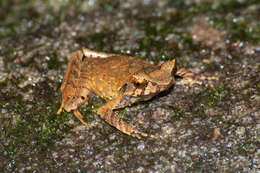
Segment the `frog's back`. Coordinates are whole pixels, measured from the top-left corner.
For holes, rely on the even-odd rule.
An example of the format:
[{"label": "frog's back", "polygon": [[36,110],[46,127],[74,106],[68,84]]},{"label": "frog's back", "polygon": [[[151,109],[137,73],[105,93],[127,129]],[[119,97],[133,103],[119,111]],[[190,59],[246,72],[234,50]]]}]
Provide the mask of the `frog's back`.
[{"label": "frog's back", "polygon": [[106,58],[85,58],[82,69],[81,77],[84,78],[87,83],[87,86],[94,91],[94,92],[107,100],[113,99],[119,95],[119,90],[123,84],[130,80],[131,76],[136,73],[145,69],[155,69],[157,66],[152,65],[148,62],[139,58],[137,58],[126,56],[113,56]]}]

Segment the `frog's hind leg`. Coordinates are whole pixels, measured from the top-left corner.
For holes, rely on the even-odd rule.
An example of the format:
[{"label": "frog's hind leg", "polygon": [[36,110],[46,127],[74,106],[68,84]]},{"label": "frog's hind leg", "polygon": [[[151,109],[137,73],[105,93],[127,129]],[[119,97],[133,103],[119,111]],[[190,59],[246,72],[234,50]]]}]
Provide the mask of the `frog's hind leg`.
[{"label": "frog's hind leg", "polygon": [[150,135],[146,133],[141,132],[135,128],[136,127],[130,124],[129,124],[116,115],[113,111],[113,109],[117,109],[125,106],[130,104],[126,104],[123,99],[123,96],[120,96],[108,102],[103,106],[99,108],[97,112],[100,116],[103,119],[111,125],[115,127],[122,132],[128,135],[130,135],[139,138],[142,136],[149,136],[155,138],[155,136],[154,135]]},{"label": "frog's hind leg", "polygon": [[[175,74],[177,76],[182,77],[182,78],[179,82],[182,84],[188,85],[188,87],[190,87],[194,84],[197,84],[202,85],[203,83],[203,81],[212,81],[217,80],[217,77],[215,76],[205,76],[197,74],[191,71],[184,68],[181,68],[177,69],[177,70]],[[214,85],[212,85],[207,83],[204,85],[209,86],[212,88],[214,88]]]}]

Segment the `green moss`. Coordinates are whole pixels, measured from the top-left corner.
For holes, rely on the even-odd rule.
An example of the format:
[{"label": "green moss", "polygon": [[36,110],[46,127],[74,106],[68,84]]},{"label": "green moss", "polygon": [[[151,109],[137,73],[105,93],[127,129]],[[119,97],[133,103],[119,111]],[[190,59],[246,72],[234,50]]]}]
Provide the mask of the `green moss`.
[{"label": "green moss", "polygon": [[61,64],[58,60],[56,52],[52,52],[54,53],[49,54],[49,59],[47,60],[47,64],[49,69],[57,70],[60,69]]},{"label": "green moss", "polygon": [[117,110],[116,113],[120,118],[125,119],[127,118],[127,111],[124,107],[123,109]]},{"label": "green moss", "polygon": [[173,6],[178,9],[186,10],[189,6],[186,5],[185,1],[181,0],[169,0],[167,1],[169,6]]},{"label": "green moss", "polygon": [[38,12],[32,7],[32,2],[23,0],[17,1],[2,0],[1,2],[0,0],[0,18],[1,22],[5,25],[0,25],[0,38],[11,36],[13,36],[16,34],[19,27],[27,22],[28,22],[33,19],[38,19],[40,16]]},{"label": "green moss", "polygon": [[214,114],[214,118],[217,120],[220,120],[217,122],[219,122],[223,121],[223,118],[224,114],[219,113],[215,115]]},{"label": "green moss", "polygon": [[[227,94],[222,94],[227,92],[223,92],[229,89],[223,84],[219,84],[215,89],[208,88],[205,92],[203,92],[196,97],[194,101],[194,105],[192,106],[193,114],[199,116],[199,118],[204,119],[208,118],[208,116],[205,111],[206,109],[211,108],[212,108],[221,104],[221,102],[229,97],[231,97]],[[222,119],[222,115],[220,112],[217,116],[216,114],[216,120],[220,120]],[[223,109],[225,109],[224,107]]]},{"label": "green moss", "polygon": [[238,154],[249,155],[247,154],[254,153],[257,149],[257,145],[258,147],[260,143],[256,141],[243,141],[242,143],[238,143],[235,147],[238,152],[240,153]]},{"label": "green moss", "polygon": [[253,4],[257,3],[257,0],[228,0],[222,1],[224,0],[218,0],[214,5],[214,9],[215,9],[222,13],[229,12],[233,10],[236,10],[240,8],[245,8],[245,7],[250,5]]},{"label": "green moss", "polygon": [[[80,107],[79,110],[81,113],[83,117],[83,120],[88,123],[92,122],[93,120],[94,122],[95,115],[94,117],[95,111],[99,106],[100,108],[100,104],[96,103],[98,104],[87,103],[89,104]],[[73,116],[75,121],[79,121],[77,122],[82,123],[74,116]],[[63,112],[65,112],[64,110]]]},{"label": "green moss", "polygon": [[227,94],[230,94],[230,92],[227,92],[226,96],[225,94],[222,93],[226,90],[230,91],[230,89],[226,87],[225,86],[222,82],[221,84],[220,84],[214,89],[209,88],[207,91],[208,92],[201,93],[203,94],[199,97],[198,97],[200,101],[198,102],[200,102],[207,106],[208,107],[213,107],[215,106],[221,101],[227,97],[229,96]]},{"label": "green moss", "polygon": [[2,38],[15,35],[16,34],[15,27],[14,25],[10,24],[8,25],[7,25],[0,27],[1,31],[0,29],[0,38]]},{"label": "green moss", "polygon": [[[236,41],[249,41],[255,44],[259,43],[260,37],[259,38],[260,31],[259,24],[254,25],[253,26],[251,22],[258,16],[257,12],[256,14],[245,15],[241,17],[237,16],[237,10],[240,8],[246,8],[246,6],[249,6],[257,2],[253,0],[249,1],[243,1],[229,0],[227,1],[217,1],[217,3],[213,5],[213,9],[211,16],[212,21],[214,24],[216,28],[223,30],[228,30],[230,35],[230,39],[235,42]],[[227,10],[229,14],[232,14],[230,16],[226,16],[226,12],[222,12]]]},{"label": "green moss", "polygon": [[0,88],[6,88],[4,87],[8,86],[9,81],[7,77],[4,81],[0,82]]},{"label": "green moss", "polygon": [[118,9],[119,5],[119,1],[109,0],[103,1],[105,0],[99,0],[95,3],[97,3],[100,9],[104,9],[106,11],[111,13],[117,10],[115,9]]},{"label": "green moss", "polygon": [[220,96],[222,91],[224,91],[224,86],[225,85],[221,84],[215,89],[217,90],[211,90],[210,93],[208,101],[208,106],[216,106],[219,102],[221,100],[221,96]]},{"label": "green moss", "polygon": [[179,120],[185,116],[185,111],[180,108],[177,104],[173,104],[172,107],[172,108],[174,111],[173,115],[171,117],[172,120]]},{"label": "green moss", "polygon": [[[1,124],[0,126],[3,132],[1,137],[5,137],[4,138],[7,144],[3,149],[9,153],[7,156],[8,157],[12,157],[10,153],[17,154],[22,150],[27,151],[32,151],[35,147],[39,151],[45,151],[55,143],[55,140],[63,138],[72,127],[67,126],[64,122],[68,120],[68,116],[57,116],[56,112],[59,106],[53,98],[54,97],[53,90],[48,84],[48,81],[44,86],[44,81],[41,85],[34,87],[34,92],[36,92],[37,96],[34,101],[24,101],[22,95],[14,93],[12,91],[4,93],[0,92],[0,107],[4,107],[6,110],[11,111],[13,115],[11,119],[0,116],[0,120]],[[13,85],[17,82],[12,78],[9,85]],[[32,110],[27,106],[32,105]],[[46,88],[41,90],[41,87]],[[46,97],[41,97],[46,95]],[[7,102],[10,104],[5,104]]]},{"label": "green moss", "polygon": [[44,150],[54,144],[54,140],[58,138],[62,138],[67,130],[70,129],[65,125],[63,128],[63,132],[59,133],[60,130],[59,127],[63,122],[64,116],[51,115],[48,113],[46,114],[31,114],[31,116],[22,116],[22,114],[18,115],[14,121],[14,126],[8,123],[6,119],[1,119],[1,122],[4,122],[3,129],[7,135],[6,139],[8,142],[8,146],[7,148],[8,152],[16,153],[22,148],[26,150],[27,147],[32,148],[36,147],[40,150]]}]

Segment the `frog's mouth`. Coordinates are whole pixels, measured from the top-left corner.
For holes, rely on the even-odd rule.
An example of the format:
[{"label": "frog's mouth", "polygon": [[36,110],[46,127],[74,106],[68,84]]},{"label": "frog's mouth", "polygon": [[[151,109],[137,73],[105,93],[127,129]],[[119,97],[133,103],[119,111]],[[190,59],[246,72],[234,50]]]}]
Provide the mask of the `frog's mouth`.
[{"label": "frog's mouth", "polygon": [[60,114],[64,108],[67,112],[70,112],[77,109],[80,104],[81,104],[78,98],[77,97],[69,96],[68,96],[64,98],[63,97],[62,102],[60,108],[58,109],[57,114]]}]

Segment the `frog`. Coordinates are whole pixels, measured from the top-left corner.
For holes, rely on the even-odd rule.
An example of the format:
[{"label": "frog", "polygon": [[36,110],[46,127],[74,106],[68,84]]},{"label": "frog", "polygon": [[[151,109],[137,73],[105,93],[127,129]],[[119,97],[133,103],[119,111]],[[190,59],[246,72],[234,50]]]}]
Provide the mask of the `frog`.
[{"label": "frog", "polygon": [[203,76],[195,73],[185,68],[181,68],[176,65],[176,59],[169,60],[159,64],[155,65],[143,59],[126,55],[94,51],[84,47],[73,52],[67,66],[60,90],[62,94],[62,102],[57,114],[61,114],[63,109],[68,112],[72,112],[78,119],[81,122],[88,127],[88,123],[83,120],[83,116],[78,109],[81,106],[88,104],[89,96],[95,93],[106,101],[106,103],[96,110],[98,115],[109,124],[125,134],[138,138],[149,136],[155,138],[155,136],[141,131],[134,125],[128,123],[116,114],[115,110],[121,109],[136,103],[149,100],[160,93],[169,90],[176,82],[177,77],[181,78],[182,83],[186,85],[191,86],[196,83],[201,85],[203,80],[215,80],[216,76]]}]

